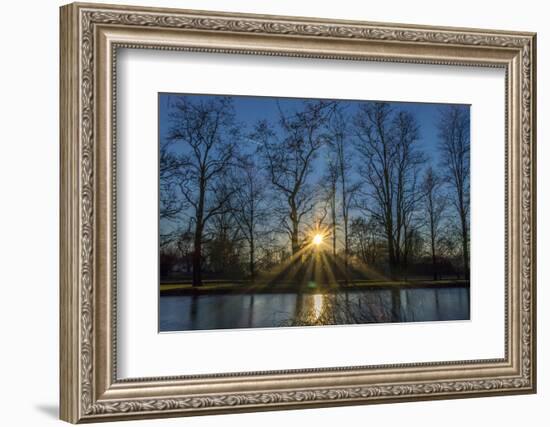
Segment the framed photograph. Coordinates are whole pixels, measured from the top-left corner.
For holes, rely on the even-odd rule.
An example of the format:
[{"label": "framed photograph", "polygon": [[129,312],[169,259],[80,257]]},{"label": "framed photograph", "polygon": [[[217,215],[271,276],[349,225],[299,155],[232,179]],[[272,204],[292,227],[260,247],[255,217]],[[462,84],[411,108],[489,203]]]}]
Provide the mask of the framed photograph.
[{"label": "framed photograph", "polygon": [[73,3],[61,8],[61,216],[60,351],[61,419],[74,423],[84,422],[527,393],[536,392],[535,243],[535,100],[536,42],[534,33],[452,28]]}]

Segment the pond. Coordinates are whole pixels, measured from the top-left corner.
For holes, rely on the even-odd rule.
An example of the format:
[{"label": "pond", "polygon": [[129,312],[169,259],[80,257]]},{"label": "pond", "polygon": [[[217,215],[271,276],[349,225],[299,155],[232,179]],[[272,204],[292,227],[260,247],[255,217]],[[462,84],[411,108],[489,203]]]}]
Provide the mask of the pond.
[{"label": "pond", "polygon": [[198,295],[161,295],[160,300],[160,332],[174,331],[277,327],[290,326],[341,325],[348,324],[458,320],[468,320],[470,316],[470,297],[469,287],[455,286],[450,287],[410,288],[388,288],[356,290],[322,294],[270,293],[258,293]]}]

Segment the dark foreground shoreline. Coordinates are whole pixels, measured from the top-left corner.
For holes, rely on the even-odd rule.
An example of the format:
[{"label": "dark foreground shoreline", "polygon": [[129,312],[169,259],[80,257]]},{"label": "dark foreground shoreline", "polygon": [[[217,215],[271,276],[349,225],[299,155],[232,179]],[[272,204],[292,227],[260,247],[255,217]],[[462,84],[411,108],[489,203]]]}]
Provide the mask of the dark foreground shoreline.
[{"label": "dark foreground shoreline", "polygon": [[160,283],[160,296],[179,295],[209,295],[232,294],[266,294],[289,293],[307,293],[311,294],[322,293],[336,293],[346,291],[355,291],[373,289],[390,289],[437,288],[449,288],[454,287],[469,288],[471,283],[467,280],[410,280],[408,281],[358,281],[346,284],[342,282],[334,284],[317,284],[311,282],[298,286],[294,283],[272,284],[255,284],[249,281],[233,282],[230,283],[221,281],[205,281],[201,287],[194,287],[189,283]]}]

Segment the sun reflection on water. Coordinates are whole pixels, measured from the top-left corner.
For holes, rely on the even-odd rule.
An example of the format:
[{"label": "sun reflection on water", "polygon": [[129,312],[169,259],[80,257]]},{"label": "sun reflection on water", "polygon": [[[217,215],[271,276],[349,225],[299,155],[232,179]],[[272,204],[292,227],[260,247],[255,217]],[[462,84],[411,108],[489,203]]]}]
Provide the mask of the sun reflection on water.
[{"label": "sun reflection on water", "polygon": [[313,295],[313,314],[316,321],[321,316],[324,304],[324,299],[322,294],[317,294]]}]

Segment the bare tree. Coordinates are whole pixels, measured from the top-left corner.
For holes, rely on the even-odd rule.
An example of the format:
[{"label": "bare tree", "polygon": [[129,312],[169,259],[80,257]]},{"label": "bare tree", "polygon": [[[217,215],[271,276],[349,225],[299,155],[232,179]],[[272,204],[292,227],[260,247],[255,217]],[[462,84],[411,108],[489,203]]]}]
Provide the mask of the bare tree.
[{"label": "bare tree", "polygon": [[238,177],[238,184],[234,199],[235,199],[233,214],[236,220],[238,226],[248,245],[249,253],[249,271],[250,277],[254,280],[256,273],[256,252],[258,237],[262,237],[260,227],[265,226],[267,212],[266,199],[266,184],[261,170],[254,161],[253,156],[248,156],[247,158],[243,158],[237,171]]},{"label": "bare tree", "polygon": [[383,232],[380,228],[380,223],[372,218],[372,217],[368,220],[362,217],[355,217],[351,219],[350,226],[350,248],[352,252],[357,257],[365,264],[375,264],[380,256],[382,251],[383,236]]},{"label": "bare tree", "polygon": [[180,233],[178,223],[188,206],[180,196],[179,191],[179,184],[182,178],[181,174],[182,160],[179,156],[171,151],[170,148],[172,141],[163,140],[160,144],[159,155],[159,221],[164,223],[162,228],[163,232],[160,235],[160,247],[165,248],[176,241]]},{"label": "bare tree", "polygon": [[365,181],[367,187],[363,192],[367,199],[361,203],[361,208],[371,214],[383,227],[387,242],[389,263],[392,273],[396,263],[396,255],[394,233],[394,179],[395,137],[392,133],[391,120],[392,109],[388,104],[382,103],[368,104],[360,104],[359,110],[354,120],[355,130],[357,135],[356,148],[361,158],[361,163],[358,170],[359,174]]},{"label": "bare tree", "polygon": [[311,173],[313,163],[316,158],[321,147],[325,144],[327,139],[325,127],[332,111],[334,103],[325,101],[305,102],[302,109],[293,113],[280,111],[280,132],[276,133],[265,121],[259,122],[256,126],[251,138],[257,142],[272,184],[285,200],[286,208],[286,214],[282,222],[283,228],[290,237],[292,253],[296,254],[300,248],[300,224],[305,215],[311,212],[314,206],[314,199],[315,195],[308,180]]},{"label": "bare tree", "polygon": [[452,190],[452,201],[457,213],[460,225],[464,276],[469,278],[469,210],[470,206],[469,187],[470,152],[470,120],[467,106],[444,106],[440,111],[439,132],[440,149],[443,168],[445,171],[444,178]]},{"label": "bare tree", "polygon": [[430,165],[425,174],[422,186],[422,190],[424,197],[424,211],[426,219],[430,244],[430,253],[432,261],[433,275],[434,280],[438,279],[437,259],[438,255],[438,243],[440,236],[442,219],[445,208],[446,198],[441,194],[441,190],[443,183],[441,178]]},{"label": "bare tree", "polygon": [[[330,219],[331,221],[330,228],[332,251],[332,256],[336,257],[337,229],[337,199],[338,169],[336,161],[332,153],[329,153],[327,161],[327,167],[326,174],[323,176],[321,186],[324,186],[325,190],[325,195],[326,201],[330,209]],[[329,183],[325,187],[324,183]]]},{"label": "bare tree", "polygon": [[227,97],[206,99],[198,101],[193,101],[187,96],[177,96],[172,104],[169,116],[172,125],[166,139],[174,143],[174,152],[180,152],[180,163],[186,167],[180,169],[181,178],[179,184],[184,201],[192,207],[195,228],[194,239],[193,266],[193,286],[200,286],[202,282],[202,272],[201,267],[203,234],[205,226],[209,219],[223,211],[227,205],[227,199],[232,196],[232,191],[226,192],[226,197],[221,199],[211,196],[220,191],[220,184],[217,178],[224,174],[229,167],[236,153],[236,143],[239,137],[239,130],[235,125],[233,105],[231,99]]},{"label": "bare tree", "polygon": [[237,184],[230,173],[225,173],[219,178],[213,194],[214,203],[221,206],[219,212],[206,224],[203,232],[207,258],[207,267],[210,272],[228,275],[231,273],[237,273],[241,271],[240,254],[242,251],[242,237],[236,220],[234,214],[236,210],[237,201],[235,199]]},{"label": "bare tree", "polygon": [[397,263],[401,262],[406,269],[408,265],[409,259],[417,242],[419,222],[417,216],[418,202],[422,199],[422,194],[418,187],[419,175],[422,167],[426,161],[424,154],[415,148],[419,139],[419,127],[413,115],[407,112],[400,111],[395,114],[393,124],[396,134],[396,186],[395,190],[396,204],[396,233]]},{"label": "bare tree", "polygon": [[354,120],[354,127],[357,138],[355,146],[360,158],[360,165],[358,171],[364,182],[363,199],[357,206],[368,213],[383,227],[387,243],[390,273],[395,275],[396,267],[400,264],[410,231],[415,206],[418,200],[416,185],[420,168],[424,161],[423,155],[416,147],[418,140],[418,126],[414,117],[409,113],[401,111],[396,113],[388,103],[377,102],[361,104]]},{"label": "bare tree", "polygon": [[346,283],[348,278],[349,250],[349,228],[350,210],[354,201],[354,196],[359,188],[359,183],[355,183],[351,181],[352,165],[352,155],[347,143],[350,142],[349,135],[348,125],[344,117],[344,113],[341,109],[337,109],[332,117],[329,127],[330,145],[334,153],[336,164],[336,177],[339,181],[341,204],[341,212],[343,223],[344,245],[344,268]]},{"label": "bare tree", "polygon": [[165,140],[160,143],[159,158],[159,174],[160,196],[159,216],[160,220],[174,220],[180,212],[184,209],[185,204],[177,195],[178,187],[181,176],[182,159],[170,150],[171,140]]},{"label": "bare tree", "polygon": [[181,231],[175,243],[180,257],[183,261],[185,268],[186,273],[190,273],[192,270],[193,241],[193,233],[191,230],[191,225],[190,222],[185,230]]}]

